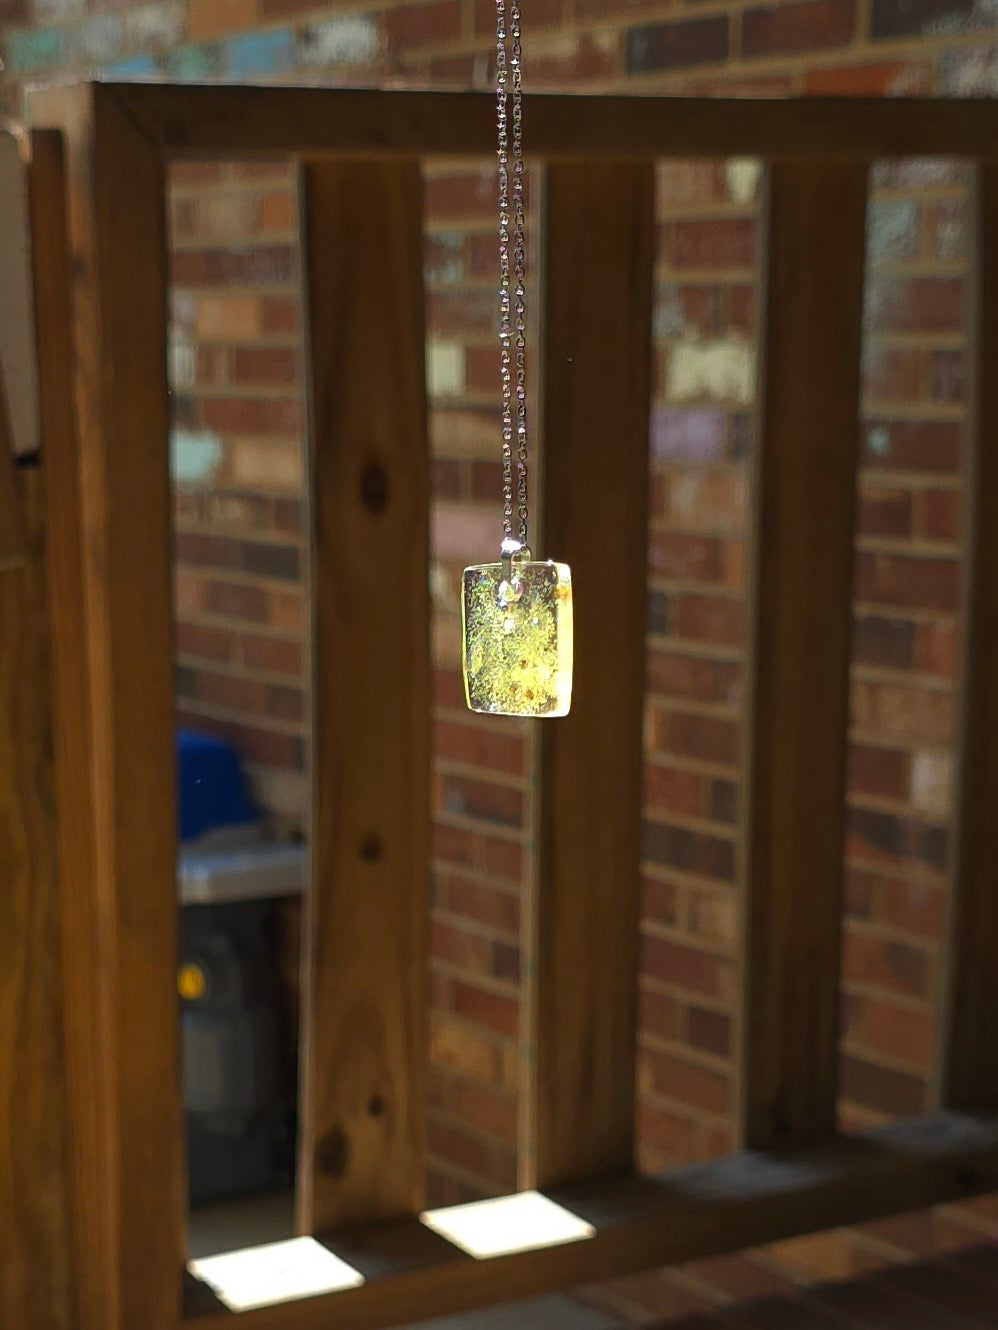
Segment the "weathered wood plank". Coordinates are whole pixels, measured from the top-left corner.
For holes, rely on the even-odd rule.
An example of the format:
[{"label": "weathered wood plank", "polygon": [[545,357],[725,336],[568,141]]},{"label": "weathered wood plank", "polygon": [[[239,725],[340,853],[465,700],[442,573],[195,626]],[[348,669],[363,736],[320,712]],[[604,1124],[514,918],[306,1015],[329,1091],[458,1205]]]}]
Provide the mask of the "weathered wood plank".
[{"label": "weathered wood plank", "polygon": [[17,455],[30,455],[37,451],[39,443],[39,406],[31,277],[31,250],[29,238],[27,169],[22,150],[24,142],[13,134],[0,129],[0,290],[3,294],[0,306],[0,377],[6,381],[7,417],[11,450]]},{"label": "weathered wood plank", "polygon": [[546,553],[572,567],[574,596],[575,674],[571,715],[542,726],[537,886],[534,900],[533,1090],[527,1116],[526,1165],[530,1182],[547,1186],[602,1172],[630,1170],[633,1155],[646,573],[647,488],[654,239],[654,177],[650,164],[555,165],[546,171],[545,230],[543,524]]},{"label": "weathered wood plank", "polygon": [[[178,1318],[184,1251],[185,1199],[176,984],[177,938],[170,509],[166,364],[166,285],[164,177],[160,157],[110,95],[97,85],[82,91],[53,89],[33,102],[34,124],[65,131],[69,233],[73,278],[73,344],[82,505],[81,553],[89,698],[90,768],[65,773],[73,816],[85,818],[85,794],[72,786],[89,779],[92,809],[94,868],[78,885],[84,897],[74,918],[78,962],[93,948],[95,969],[85,982],[99,982],[102,996],[95,1009],[98,1068],[93,1078],[103,1122],[86,1125],[101,1150],[99,1170],[77,1176],[90,1179],[91,1232],[85,1242],[101,1266],[99,1317],[105,1330],[174,1330]],[[76,641],[80,623],[69,614],[64,624],[69,642]],[[69,463],[64,457],[60,484],[70,487]]]},{"label": "weathered wood plank", "polygon": [[744,1143],[757,1149],[803,1141],[835,1130],[837,1094],[840,919],[852,586],[852,559],[858,430],[866,185],[864,166],[778,162],[769,168],[764,234],[767,251],[759,392],[760,428],[755,477],[755,518],[744,808],[745,886],[740,1120]]},{"label": "weathered wood plank", "polygon": [[422,1203],[425,1129],[426,922],[428,912],[430,709],[428,550],[429,468],[424,377],[422,183],[415,163],[305,165],[302,186],[315,540],[313,564],[315,667],[313,872],[308,910],[298,1218],[305,1231],[321,1231],[335,1224],[417,1212]]},{"label": "weathered wood plank", "polygon": [[102,1032],[108,1020],[105,988],[93,978],[102,973],[94,901],[94,838],[91,781],[89,674],[84,614],[79,453],[73,406],[71,275],[68,260],[65,171],[61,134],[51,129],[31,133],[29,188],[34,299],[40,331],[37,347],[46,534],[46,573],[50,624],[53,710],[58,719],[52,734],[56,794],[60,925],[64,1001],[62,1014],[66,1064],[66,1125],[76,1330],[104,1330],[106,1304],[114,1267],[104,1236],[110,1232],[108,1178],[109,1143],[108,1090],[102,1067]]},{"label": "weathered wood plank", "polygon": [[[998,106],[990,99],[811,98],[794,100],[531,94],[527,151],[539,157],[583,160],[628,158],[765,156],[864,162],[907,155],[998,157]],[[493,155],[495,145],[494,98],[488,93],[417,92],[279,87],[200,86],[132,83],[106,85],[154,140],[179,156],[371,155],[386,156]]]},{"label": "weathered wood plank", "polygon": [[976,1110],[998,1105],[998,1064],[989,1035],[998,994],[998,892],[995,888],[995,865],[998,854],[995,809],[998,804],[998,565],[998,532],[993,516],[998,497],[998,374],[998,168],[980,168],[976,184],[976,279],[970,284],[975,303],[973,400],[964,467],[964,551],[959,741],[960,773],[954,811],[955,851],[941,1011],[939,1097],[944,1106]]},{"label": "weathered wood plank", "polygon": [[20,564],[27,555],[27,534],[24,528],[23,501],[12,445],[2,370],[0,370],[0,569]]},{"label": "weathered wood plank", "polygon": [[[63,1062],[58,903],[51,748],[52,726],[48,639],[43,568],[43,536],[36,470],[17,487],[19,525],[25,542],[19,556],[0,563],[0,1324],[32,1330],[67,1330],[71,1324],[66,1206],[64,1066]],[[10,457],[0,429],[0,462]]]},{"label": "weathered wood plank", "polygon": [[[366,1277],[364,1286],[285,1305],[240,1312],[238,1320],[192,1295],[187,1307],[192,1328],[207,1330],[321,1330],[334,1323],[338,1330],[368,1330],[596,1281],[655,1266],[703,1257],[998,1189],[998,1119],[942,1114],[904,1122],[793,1154],[746,1153],[681,1169],[660,1178],[611,1179],[546,1191],[552,1199],[596,1228],[595,1237],[561,1246],[477,1260],[450,1246],[413,1220],[346,1231],[326,1245]],[[507,1231],[511,1244],[520,1236],[514,1226]]]}]

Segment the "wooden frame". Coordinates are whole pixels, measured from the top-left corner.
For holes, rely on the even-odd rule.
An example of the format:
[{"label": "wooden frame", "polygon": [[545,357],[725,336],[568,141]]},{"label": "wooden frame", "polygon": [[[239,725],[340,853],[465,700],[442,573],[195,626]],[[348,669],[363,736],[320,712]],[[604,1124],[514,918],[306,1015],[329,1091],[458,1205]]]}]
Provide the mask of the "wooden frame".
[{"label": "wooden frame", "polygon": [[[780,984],[803,982],[818,945],[827,970],[837,953],[850,544],[866,166],[877,157],[922,154],[998,158],[998,105],[989,101],[736,102],[563,96],[531,98],[529,148],[548,164],[550,278],[546,387],[549,487],[573,503],[550,511],[551,543],[607,595],[601,624],[579,601],[580,672],[573,719],[544,735],[543,872],[536,1026],[545,1064],[533,1087],[531,1169],[548,1196],[593,1227],[586,1240],[475,1261],[420,1221],[418,1092],[425,996],[412,971],[424,918],[429,686],[425,659],[426,440],[420,369],[417,158],[493,151],[491,96],[99,83],[32,92],[35,179],[66,204],[69,263],[38,274],[46,332],[72,309],[72,344],[44,340],[43,390],[66,403],[43,420],[56,676],[59,841],[64,863],[64,981],[84,1005],[66,1022],[69,1174],[78,1324],[98,1330],[219,1329],[233,1319],[203,1285],[184,1279],[183,1165],[176,1023],[171,650],[166,386],[164,165],[169,157],[286,155],[303,162],[313,462],[318,489],[315,597],[328,623],[365,638],[373,679],[334,656],[320,624],[318,826],[309,935],[316,949],[307,990],[300,1220],[364,1277],[361,1287],[241,1314],[249,1330],[379,1327],[998,1188],[998,1085],[967,1093],[967,1071],[986,1054],[984,1022],[955,1021],[941,1113],[855,1138],[834,1135],[834,1012],[829,984],[805,987],[809,1028],[819,1034],[813,1063],[780,1016]],[[745,963],[752,1013],[742,1058],[744,1137],[755,1150],[653,1180],[632,1177],[638,839],[634,793],[640,788],[644,485],[652,234],[651,165],[656,157],[738,154],[768,159],[770,260],[761,393],[760,522],[757,530]],[[594,354],[593,331],[565,314],[572,283],[563,255],[585,261],[577,203],[598,180],[599,225],[628,260],[605,278],[605,299],[630,312],[615,397],[593,398],[593,375],[564,373],[550,339],[574,335],[582,362]],[[818,931],[792,908],[805,856],[773,804],[789,796],[802,758],[759,671],[776,643],[797,715],[825,690],[823,809],[809,815],[821,852]],[[350,722],[333,723],[329,689],[351,690],[367,705],[400,686],[372,754],[403,772],[390,825],[378,821],[373,766],[348,790],[334,773],[354,744]],[[989,904],[973,865],[994,859],[987,820],[964,818],[953,962],[977,1003],[998,969],[973,941]],[[349,384],[332,405],[321,384],[343,350],[324,308],[335,291],[355,318],[354,376],[375,380],[381,320],[396,346],[391,392],[374,418]],[[817,552],[806,538],[809,470],[788,463],[791,439],[805,428],[811,455],[835,462],[828,546]],[[411,575],[393,581],[382,614],[358,611],[349,561],[411,553]],[[767,518],[791,525],[792,546],[832,607],[834,652],[816,643],[805,578],[788,576]],[[992,615],[969,649],[968,684],[979,704],[993,708]],[[568,827],[587,750],[609,744],[592,816]],[[604,495],[597,434],[616,425],[629,489]],[[337,936],[373,948],[370,972],[351,971],[351,990],[329,987],[329,959],[347,960]],[[822,423],[800,393],[788,400],[772,367],[786,355],[832,414]],[[986,523],[979,531],[970,603],[993,610]],[[373,1044],[330,1080],[321,1069],[362,1020]],[[992,766],[969,753],[965,800],[990,801]],[[800,263],[802,236],[841,266],[838,283]],[[996,259],[988,259],[981,330],[994,343]],[[832,300],[836,337],[808,327],[809,299]],[[565,1003],[574,940],[587,948],[579,1002]],[[347,261],[307,237],[336,225],[352,238]],[[974,456],[995,413],[994,384],[983,376]],[[613,584],[587,531],[598,516],[601,543],[625,563]],[[35,237],[58,256],[62,215],[56,206]],[[404,939],[376,937],[385,910],[407,922]],[[987,168],[981,217],[995,220],[994,167]],[[595,421],[575,468],[571,429]],[[352,261],[373,285],[370,308],[360,301]],[[371,426],[363,448],[346,437],[360,418]],[[802,614],[790,638],[777,636],[778,619]],[[613,699],[617,648],[628,683]],[[399,653],[415,662],[402,685]]]}]

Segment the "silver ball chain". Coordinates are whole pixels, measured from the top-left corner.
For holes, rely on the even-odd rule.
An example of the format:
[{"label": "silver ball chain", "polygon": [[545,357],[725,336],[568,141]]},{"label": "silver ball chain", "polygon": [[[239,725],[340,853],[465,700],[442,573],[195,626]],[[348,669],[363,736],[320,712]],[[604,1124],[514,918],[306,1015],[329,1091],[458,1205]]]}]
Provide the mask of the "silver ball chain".
[{"label": "silver ball chain", "polygon": [[[526,331],[522,124],[520,0],[510,0],[507,20],[507,0],[496,0],[497,24],[497,84],[500,292],[500,329],[502,404],[503,524],[504,544],[527,546],[527,476]],[[517,534],[514,538],[514,502],[513,459],[514,414],[516,443],[516,488]],[[512,281],[510,258],[510,193],[512,197]],[[511,99],[512,147],[510,152],[508,105]],[[507,35],[511,43],[508,64],[506,49]],[[509,181],[510,161],[512,165],[512,189]]]}]

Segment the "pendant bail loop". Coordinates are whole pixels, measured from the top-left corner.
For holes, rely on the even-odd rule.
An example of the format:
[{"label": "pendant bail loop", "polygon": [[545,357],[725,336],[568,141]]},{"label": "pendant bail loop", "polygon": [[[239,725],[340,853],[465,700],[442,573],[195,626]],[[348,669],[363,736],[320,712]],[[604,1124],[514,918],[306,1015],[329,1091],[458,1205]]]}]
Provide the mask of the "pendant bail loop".
[{"label": "pendant bail loop", "polygon": [[521,561],[528,561],[532,559],[532,554],[528,545],[518,538],[507,536],[501,542],[501,553],[502,575],[505,581],[512,584],[513,578],[512,564],[514,559]]}]

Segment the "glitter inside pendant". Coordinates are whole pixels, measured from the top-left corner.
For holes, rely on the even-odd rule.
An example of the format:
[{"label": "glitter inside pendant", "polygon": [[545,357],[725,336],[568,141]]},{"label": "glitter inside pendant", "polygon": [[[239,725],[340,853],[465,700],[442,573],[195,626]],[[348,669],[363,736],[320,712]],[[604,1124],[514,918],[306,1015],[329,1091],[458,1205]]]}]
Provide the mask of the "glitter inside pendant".
[{"label": "glitter inside pendant", "polygon": [[570,566],[550,561],[515,560],[505,571],[502,562],[468,567],[463,575],[463,670],[467,704],[474,711],[526,717],[557,717],[567,715],[571,704],[573,663],[573,608]]}]

